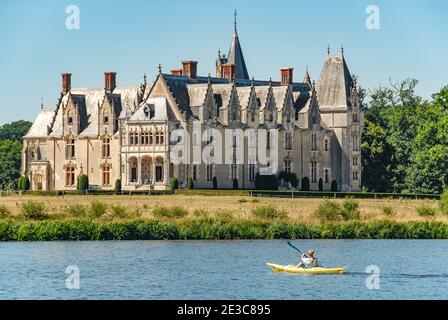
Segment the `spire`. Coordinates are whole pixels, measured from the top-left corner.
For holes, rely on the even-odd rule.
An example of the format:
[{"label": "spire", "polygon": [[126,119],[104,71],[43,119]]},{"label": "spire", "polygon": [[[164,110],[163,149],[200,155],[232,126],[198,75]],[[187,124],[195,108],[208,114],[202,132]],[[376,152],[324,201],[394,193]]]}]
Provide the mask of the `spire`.
[{"label": "spire", "polygon": [[327,48],[327,55],[330,55],[330,45],[328,45]]},{"label": "spire", "polygon": [[158,66],[158,71],[160,75],[162,72],[162,67],[160,63]]},{"label": "spire", "polygon": [[239,40],[239,37],[237,31],[237,19],[236,21],[237,13],[235,9],[234,16],[234,31],[231,44],[227,58],[227,63],[235,65],[235,74],[237,79],[249,79],[248,73],[243,54]]},{"label": "spire", "polygon": [[235,8],[234,13],[234,32],[237,33],[237,11]]},{"label": "spire", "polygon": [[344,54],[344,47],[345,46],[341,45],[341,51],[342,57]]},{"label": "spire", "polygon": [[308,84],[310,87],[311,89],[311,78],[309,74],[308,64],[306,67],[306,72],[304,78],[304,83]]},{"label": "spire", "polygon": [[43,97],[41,97],[41,108],[42,110],[44,105],[43,101]]}]

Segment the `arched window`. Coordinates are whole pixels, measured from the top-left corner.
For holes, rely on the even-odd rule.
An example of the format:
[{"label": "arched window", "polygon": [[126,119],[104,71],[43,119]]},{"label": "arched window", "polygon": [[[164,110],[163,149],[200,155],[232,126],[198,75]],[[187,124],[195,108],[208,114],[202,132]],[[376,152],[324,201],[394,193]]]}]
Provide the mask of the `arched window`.
[{"label": "arched window", "polygon": [[67,123],[68,125],[72,125],[73,123],[73,113],[70,111],[68,111],[67,114]]},{"label": "arched window", "polygon": [[103,114],[103,123],[104,125],[108,125],[109,123],[109,114],[106,110]]},{"label": "arched window", "polygon": [[353,134],[352,138],[353,142],[352,140],[353,146],[353,151],[359,151],[359,145],[358,136],[355,132],[355,134]]},{"label": "arched window", "polygon": [[284,169],[285,173],[290,173],[291,171],[291,159],[289,158],[285,158],[284,161]]}]

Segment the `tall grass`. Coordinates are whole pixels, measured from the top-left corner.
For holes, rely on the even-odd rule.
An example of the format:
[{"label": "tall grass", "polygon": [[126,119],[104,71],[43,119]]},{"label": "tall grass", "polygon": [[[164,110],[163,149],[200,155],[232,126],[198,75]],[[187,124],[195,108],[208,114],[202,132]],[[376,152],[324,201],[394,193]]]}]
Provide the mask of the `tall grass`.
[{"label": "tall grass", "polygon": [[180,218],[184,217],[188,215],[188,210],[182,207],[178,206],[173,206],[169,207],[163,206],[157,206],[153,209],[152,214],[157,217],[174,218]]},{"label": "tall grass", "polygon": [[49,218],[49,216],[47,212],[46,211],[45,206],[42,202],[38,202],[29,201],[22,203],[21,209],[21,213],[24,217],[28,219],[39,220],[44,220]]},{"label": "tall grass", "polygon": [[169,221],[159,220],[143,220],[139,219],[112,221],[86,219],[27,221],[7,218],[0,220],[0,241],[42,241],[65,240],[129,240],[198,239],[448,239],[448,224],[440,222],[411,222],[401,223],[386,221],[380,221],[364,222],[354,221],[338,223],[330,222],[313,224],[301,223],[289,223],[279,220],[270,221],[266,220],[240,220],[224,221],[208,217],[208,218]]},{"label": "tall grass", "polygon": [[278,209],[270,205],[265,205],[267,206],[262,206],[252,209],[252,213],[255,217],[265,219],[282,219],[287,217],[287,212]]},{"label": "tall grass", "polygon": [[108,207],[107,204],[97,201],[92,201],[90,205],[90,207],[89,212],[92,217],[97,218],[98,218],[106,214],[107,212]]},{"label": "tall grass", "polygon": [[3,205],[0,205],[0,219],[3,218],[5,218],[10,215],[10,211],[7,206]]}]

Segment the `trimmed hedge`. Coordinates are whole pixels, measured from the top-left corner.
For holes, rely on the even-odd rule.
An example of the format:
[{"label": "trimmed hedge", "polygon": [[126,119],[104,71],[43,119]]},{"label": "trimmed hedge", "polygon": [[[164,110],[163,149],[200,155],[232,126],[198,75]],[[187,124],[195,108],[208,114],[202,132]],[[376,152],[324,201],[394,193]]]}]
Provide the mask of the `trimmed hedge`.
[{"label": "trimmed hedge", "polygon": [[175,222],[159,220],[137,220],[106,222],[102,222],[89,219],[29,221],[14,220],[9,218],[0,220],[0,241],[45,241],[68,240],[163,240],[188,239],[192,240],[259,239],[448,239],[448,224],[440,222],[414,222],[400,223],[387,221],[330,223],[313,224],[297,223],[292,224],[281,221],[256,221],[201,218],[180,222]]}]

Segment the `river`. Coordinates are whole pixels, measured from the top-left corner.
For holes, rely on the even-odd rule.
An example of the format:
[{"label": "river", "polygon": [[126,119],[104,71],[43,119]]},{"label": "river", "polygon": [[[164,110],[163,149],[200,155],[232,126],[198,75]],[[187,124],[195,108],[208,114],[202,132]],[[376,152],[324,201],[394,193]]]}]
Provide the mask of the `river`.
[{"label": "river", "polygon": [[[343,266],[348,272],[344,275],[327,275],[307,276],[272,272],[265,262],[284,264],[295,263],[297,259],[296,252],[283,241],[131,241],[83,242],[0,242],[0,299],[314,299],[448,299],[448,241],[429,240],[298,240],[292,243],[304,250],[312,247],[323,264],[328,267]],[[79,272],[79,289],[68,289],[66,278],[77,279],[77,268]],[[366,268],[373,265],[379,268],[379,277],[366,273]],[[76,281],[69,281],[69,287],[75,285]]]}]

